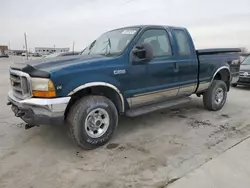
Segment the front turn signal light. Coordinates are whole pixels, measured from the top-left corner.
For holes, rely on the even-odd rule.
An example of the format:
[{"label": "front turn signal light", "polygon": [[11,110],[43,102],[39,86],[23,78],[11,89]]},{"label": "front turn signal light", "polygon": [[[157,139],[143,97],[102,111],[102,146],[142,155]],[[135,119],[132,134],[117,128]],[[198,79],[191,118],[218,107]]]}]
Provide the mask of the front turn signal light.
[{"label": "front turn signal light", "polygon": [[56,91],[53,83],[50,79],[40,78],[32,78],[32,93],[34,97],[49,98],[57,97],[56,96]]},{"label": "front turn signal light", "polygon": [[51,98],[56,97],[56,92],[54,91],[32,91],[33,96],[36,97],[47,98]]}]

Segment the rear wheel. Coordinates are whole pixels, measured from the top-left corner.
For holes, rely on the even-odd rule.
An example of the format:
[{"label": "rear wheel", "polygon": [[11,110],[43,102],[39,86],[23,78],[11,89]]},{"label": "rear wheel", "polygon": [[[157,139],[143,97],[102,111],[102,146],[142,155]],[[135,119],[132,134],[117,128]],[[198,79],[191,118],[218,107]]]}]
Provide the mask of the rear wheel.
[{"label": "rear wheel", "polygon": [[117,126],[118,122],[118,115],[117,110],[114,104],[110,100],[105,97],[101,96],[88,96],[83,98],[76,102],[71,108],[67,117],[67,120],[69,125],[71,138],[80,146],[85,149],[93,149],[103,145],[108,142],[111,138]]},{"label": "rear wheel", "polygon": [[208,110],[216,111],[221,109],[224,105],[226,101],[227,97],[227,87],[225,82],[221,80],[214,80],[209,88],[204,92],[203,97],[203,101],[205,108],[210,109]]}]

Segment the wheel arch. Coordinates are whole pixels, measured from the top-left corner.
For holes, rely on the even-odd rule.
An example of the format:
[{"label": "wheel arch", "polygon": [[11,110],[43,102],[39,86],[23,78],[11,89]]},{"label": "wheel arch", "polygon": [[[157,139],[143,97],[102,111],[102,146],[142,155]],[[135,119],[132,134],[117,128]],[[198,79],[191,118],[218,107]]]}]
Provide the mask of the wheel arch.
[{"label": "wheel arch", "polygon": [[72,97],[66,109],[65,113],[65,117],[66,117],[70,108],[76,101],[85,96],[90,95],[102,95],[106,97],[112,101],[120,114],[124,113],[125,109],[125,103],[124,98],[122,94],[118,88],[112,84],[105,82],[92,82],[79,86],[73,90],[67,95]]},{"label": "wheel arch", "polygon": [[230,88],[231,76],[231,75],[229,67],[225,66],[221,66],[223,67],[218,68],[213,75],[210,85],[213,81],[214,80],[221,80],[225,82],[227,86],[227,88],[228,92]]}]

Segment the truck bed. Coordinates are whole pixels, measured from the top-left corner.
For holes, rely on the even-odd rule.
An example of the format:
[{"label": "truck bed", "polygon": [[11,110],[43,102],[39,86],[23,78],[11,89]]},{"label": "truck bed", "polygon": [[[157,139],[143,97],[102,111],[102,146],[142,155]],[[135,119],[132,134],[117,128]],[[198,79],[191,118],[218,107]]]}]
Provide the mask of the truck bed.
[{"label": "truck bed", "polygon": [[[229,66],[231,74],[232,79],[231,81],[232,83],[237,82],[237,81],[239,74],[240,63],[239,58],[239,53],[237,53],[241,51],[239,48],[217,48],[213,49],[206,49],[196,50],[197,55],[199,62],[199,82],[205,82],[211,79],[211,75],[212,77],[214,75],[210,72],[214,73],[218,68],[216,67],[219,67],[226,62]],[[211,66],[213,65],[218,65],[216,66]]]}]

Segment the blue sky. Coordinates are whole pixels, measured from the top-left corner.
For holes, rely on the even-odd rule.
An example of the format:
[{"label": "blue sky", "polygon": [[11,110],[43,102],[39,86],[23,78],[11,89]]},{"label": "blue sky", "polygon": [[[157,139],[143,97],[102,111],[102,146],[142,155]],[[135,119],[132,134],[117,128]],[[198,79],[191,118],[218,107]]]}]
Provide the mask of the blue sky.
[{"label": "blue sky", "polygon": [[52,47],[71,47],[74,40],[76,49],[81,50],[90,42],[107,30],[130,25],[143,24],[154,24],[183,26],[188,28],[195,42],[196,48],[223,47],[241,47],[246,46],[250,49],[250,0],[238,0],[236,1],[230,0],[157,0],[62,0],[0,0],[1,31],[0,34],[0,44],[8,44],[10,40],[11,49],[21,49],[24,43],[23,37],[23,33],[27,32],[29,48],[34,49],[32,48],[41,46]]}]

